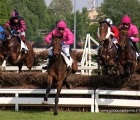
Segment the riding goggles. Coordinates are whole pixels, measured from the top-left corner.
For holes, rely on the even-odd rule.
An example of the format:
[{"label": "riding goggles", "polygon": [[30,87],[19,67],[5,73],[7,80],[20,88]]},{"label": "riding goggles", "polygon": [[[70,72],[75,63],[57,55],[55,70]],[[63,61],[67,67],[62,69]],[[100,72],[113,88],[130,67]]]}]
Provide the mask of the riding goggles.
[{"label": "riding goggles", "polygon": [[13,20],[18,19],[18,17],[13,17]]},{"label": "riding goggles", "polygon": [[129,26],[131,24],[129,23],[123,23],[123,26]]},{"label": "riding goggles", "polygon": [[60,28],[59,26],[58,30],[60,30],[64,31],[65,28]]}]

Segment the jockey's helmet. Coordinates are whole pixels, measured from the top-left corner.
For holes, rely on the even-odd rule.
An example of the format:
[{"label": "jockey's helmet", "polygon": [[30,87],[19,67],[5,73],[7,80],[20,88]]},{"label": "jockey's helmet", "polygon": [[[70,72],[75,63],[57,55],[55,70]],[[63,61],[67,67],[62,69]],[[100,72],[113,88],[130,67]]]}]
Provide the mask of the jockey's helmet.
[{"label": "jockey's helmet", "polygon": [[64,20],[61,20],[57,25],[58,28],[66,28],[66,24]]},{"label": "jockey's helmet", "polygon": [[109,25],[113,25],[113,21],[109,18],[105,19],[105,20]]},{"label": "jockey's helmet", "polygon": [[15,10],[11,13],[11,17],[14,18],[18,18],[19,17],[19,13]]},{"label": "jockey's helmet", "polygon": [[131,18],[127,15],[125,15],[122,19],[122,23],[131,23]]}]

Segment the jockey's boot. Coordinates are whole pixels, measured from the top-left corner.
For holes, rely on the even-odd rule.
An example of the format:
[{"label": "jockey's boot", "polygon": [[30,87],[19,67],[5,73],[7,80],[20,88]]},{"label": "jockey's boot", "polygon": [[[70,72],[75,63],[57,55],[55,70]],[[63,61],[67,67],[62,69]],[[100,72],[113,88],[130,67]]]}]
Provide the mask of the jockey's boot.
[{"label": "jockey's boot", "polygon": [[24,35],[21,35],[21,40],[25,43],[26,38],[25,37]]},{"label": "jockey's boot", "polygon": [[[21,35],[21,39],[25,44],[25,36],[23,35]],[[21,51],[23,53],[25,53],[26,49],[25,51],[25,48],[22,48]]]},{"label": "jockey's boot", "polygon": [[102,46],[100,43],[99,46],[97,48],[97,55],[94,56],[97,57],[99,56],[100,49]]},{"label": "jockey's boot", "polygon": [[118,47],[115,59],[114,60],[115,63],[118,59],[118,55],[120,47],[118,45]]},{"label": "jockey's boot", "polygon": [[22,48],[21,51],[23,53],[25,53],[25,48]]},{"label": "jockey's boot", "polygon": [[42,68],[43,70],[47,70],[49,62],[51,56],[49,55],[47,58],[46,64],[44,64]]},{"label": "jockey's boot", "polygon": [[136,42],[132,42],[136,53],[137,53],[137,61],[140,61],[140,56],[138,48]]},{"label": "jockey's boot", "polygon": [[[68,66],[67,68],[67,72],[68,71],[72,69],[71,66]],[[70,60],[70,56],[67,56],[69,60]]]}]

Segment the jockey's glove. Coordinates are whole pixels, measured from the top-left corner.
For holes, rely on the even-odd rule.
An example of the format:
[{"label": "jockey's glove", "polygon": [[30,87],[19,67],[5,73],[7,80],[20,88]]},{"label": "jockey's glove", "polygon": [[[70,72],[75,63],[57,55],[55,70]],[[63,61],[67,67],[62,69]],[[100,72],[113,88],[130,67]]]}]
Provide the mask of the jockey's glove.
[{"label": "jockey's glove", "polygon": [[19,32],[15,30],[14,32],[13,30],[13,34],[19,34]]},{"label": "jockey's glove", "polygon": [[65,45],[65,42],[61,42],[61,45]]},{"label": "jockey's glove", "polygon": [[135,37],[130,37],[131,40],[135,39],[133,38]]},{"label": "jockey's glove", "polygon": [[112,32],[109,33],[114,36],[115,34]]}]

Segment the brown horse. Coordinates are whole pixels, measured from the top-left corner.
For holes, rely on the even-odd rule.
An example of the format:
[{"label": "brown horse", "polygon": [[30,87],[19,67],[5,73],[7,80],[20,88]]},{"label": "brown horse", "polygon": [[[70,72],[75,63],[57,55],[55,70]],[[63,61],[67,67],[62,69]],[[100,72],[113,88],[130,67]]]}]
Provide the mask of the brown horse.
[{"label": "brown horse", "polygon": [[117,48],[116,47],[114,43],[112,42],[111,37],[111,29],[107,22],[103,21],[104,22],[101,22],[99,27],[98,30],[98,36],[100,40],[100,47],[98,49],[97,61],[98,65],[98,75],[100,75],[101,73],[100,67],[102,66],[102,74],[104,75],[109,75],[118,74],[116,64],[114,61],[114,60],[116,57]]},{"label": "brown horse", "polygon": [[[0,34],[1,32],[0,37],[1,37],[0,39],[1,45],[0,58],[2,62],[3,60],[3,62],[0,69],[1,71],[5,69],[6,65],[6,62],[9,62],[11,65],[18,66],[19,70],[20,73],[22,68],[22,67],[24,63],[25,62],[27,66],[28,69],[31,70],[32,66],[37,64],[34,63],[37,63],[36,59],[35,54],[32,47],[30,43],[26,41],[25,43],[28,49],[27,53],[23,53],[19,50],[21,50],[21,42],[20,38],[13,34],[8,30],[3,28],[2,26],[0,30]],[[3,34],[3,38],[2,36]]]},{"label": "brown horse", "polygon": [[57,85],[57,92],[55,98],[54,115],[57,115],[58,113],[57,108],[58,110],[58,105],[59,97],[63,84],[66,84],[67,88],[69,88],[69,83],[67,81],[68,76],[72,73],[73,74],[75,74],[78,68],[77,64],[76,55],[72,52],[74,51],[70,51],[70,54],[73,60],[74,61],[72,65],[72,69],[68,71],[67,70],[67,66],[61,53],[62,45],[61,46],[61,41],[62,35],[60,38],[56,37],[53,36],[52,44],[53,50],[53,55],[50,59],[49,62],[50,60],[47,71],[48,72],[47,81],[47,86],[46,93],[44,98],[44,102],[43,100],[42,104],[47,104],[48,96],[50,92],[51,88],[52,82],[55,81]]},{"label": "brown horse", "polygon": [[121,77],[125,78],[123,77],[127,76],[128,77],[135,72],[136,66],[136,54],[131,41],[129,38],[128,33],[126,30],[121,30],[119,34],[119,38],[118,43],[119,47],[118,56],[117,65],[120,72]]}]

